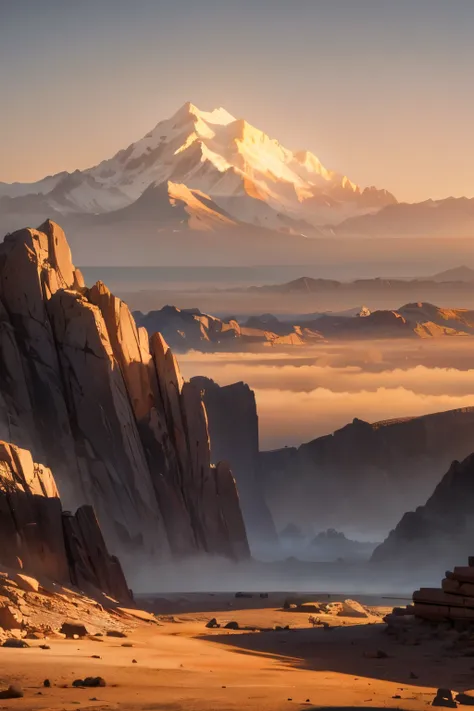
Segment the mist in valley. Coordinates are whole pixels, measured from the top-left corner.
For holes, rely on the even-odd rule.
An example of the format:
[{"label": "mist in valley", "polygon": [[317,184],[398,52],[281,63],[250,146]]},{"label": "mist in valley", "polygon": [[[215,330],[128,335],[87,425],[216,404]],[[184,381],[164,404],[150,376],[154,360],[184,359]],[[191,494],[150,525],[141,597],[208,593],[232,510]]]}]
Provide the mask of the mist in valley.
[{"label": "mist in valley", "polygon": [[470,337],[432,341],[381,341],[357,343],[323,344],[312,347],[280,351],[277,347],[262,353],[205,353],[191,352],[180,355],[180,367],[185,378],[203,374],[223,386],[243,379],[255,391],[258,411],[261,449],[272,449],[289,445],[293,446],[323,435],[329,434],[356,418],[371,422],[382,420],[416,416],[453,409],[474,406],[474,342]]}]

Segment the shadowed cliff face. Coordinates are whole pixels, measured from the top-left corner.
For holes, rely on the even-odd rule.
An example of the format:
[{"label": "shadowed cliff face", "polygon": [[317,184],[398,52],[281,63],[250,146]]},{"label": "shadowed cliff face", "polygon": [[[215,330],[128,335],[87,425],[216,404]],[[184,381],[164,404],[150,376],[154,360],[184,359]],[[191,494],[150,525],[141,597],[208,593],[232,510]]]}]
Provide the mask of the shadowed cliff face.
[{"label": "shadowed cliff face", "polygon": [[26,448],[53,469],[65,507],[74,508],[82,504],[93,504],[111,550],[122,557],[126,566],[201,553],[218,554],[238,559],[250,553],[230,469],[211,467],[206,413],[198,390],[183,381],[173,355],[159,333],[149,340],[144,329],[137,329],[128,308],[99,282],[91,290],[85,287],[80,272],[74,268],[65,235],[58,225],[48,221],[37,230],[25,229],[7,236],[0,251],[0,437]]},{"label": "shadowed cliff face", "polygon": [[460,462],[455,460],[424,505],[404,514],[398,524],[383,543],[374,552],[372,558],[374,562],[426,568],[434,567],[441,571],[466,557],[473,555],[474,527],[474,455],[472,454]]},{"label": "shadowed cliff face", "polygon": [[278,540],[272,517],[263,495],[260,476],[258,419],[255,395],[248,385],[241,382],[222,387],[210,379],[203,377],[193,377],[190,382],[202,392],[209,420],[209,429],[211,437],[211,456],[213,461],[226,460],[230,461],[237,484],[243,513],[252,549],[256,552],[263,551],[269,547],[277,546]]},{"label": "shadowed cliff face", "polygon": [[389,527],[395,525],[405,511],[425,501],[453,459],[464,457],[472,451],[474,436],[474,408],[371,424],[358,420],[328,436],[316,439],[297,448],[287,448],[261,453],[261,467],[265,495],[278,529],[295,522],[307,532],[332,527],[366,537],[384,535]]}]

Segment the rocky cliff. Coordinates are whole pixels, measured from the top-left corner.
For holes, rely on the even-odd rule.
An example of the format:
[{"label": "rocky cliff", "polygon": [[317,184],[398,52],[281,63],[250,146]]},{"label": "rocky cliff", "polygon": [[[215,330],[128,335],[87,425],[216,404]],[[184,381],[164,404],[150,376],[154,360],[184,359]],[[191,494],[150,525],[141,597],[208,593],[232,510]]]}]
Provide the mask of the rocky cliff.
[{"label": "rocky cliff", "polygon": [[190,380],[202,393],[208,417],[211,446],[211,457],[213,461],[226,460],[232,462],[232,470],[236,479],[244,518],[252,549],[256,551],[260,548],[277,544],[277,536],[273,520],[263,495],[260,472],[258,417],[254,392],[243,381],[222,387],[207,377],[195,377]]},{"label": "rocky cliff", "polygon": [[327,527],[340,528],[343,522],[345,532],[353,534],[384,535],[388,528],[395,525],[405,511],[425,502],[453,459],[462,459],[471,452],[474,439],[474,407],[437,414],[371,424],[358,420],[328,436],[322,437],[296,448],[286,448],[261,454],[261,466],[265,496],[279,531],[294,521],[309,533]]},{"label": "rocky cliff", "polygon": [[230,469],[211,466],[206,412],[198,389],[182,380],[175,358],[159,333],[149,339],[145,329],[138,329],[126,305],[99,282],[89,289],[85,286],[80,272],[74,267],[65,235],[59,226],[47,220],[38,230],[24,229],[7,236],[0,248],[0,438],[30,450],[35,460],[44,462],[53,469],[64,506],[71,509],[83,504],[94,505],[109,549],[120,556],[128,571],[141,564],[200,553],[219,554],[239,559],[250,554]]},{"label": "rocky cliff", "polygon": [[109,554],[92,507],[85,505],[79,508],[75,515],[63,511],[56,484],[50,469],[34,462],[30,452],[5,442],[0,443],[0,563],[11,568],[21,570],[62,583],[73,584],[85,592],[101,591],[121,601],[131,601],[131,596],[120,564],[117,558]]},{"label": "rocky cliff", "polygon": [[400,564],[422,568],[434,568],[442,572],[455,557],[461,559],[472,555],[474,535],[474,455],[472,454],[461,462],[455,460],[425,504],[405,514],[383,543],[374,552],[372,558],[373,562],[386,562],[390,564]]}]

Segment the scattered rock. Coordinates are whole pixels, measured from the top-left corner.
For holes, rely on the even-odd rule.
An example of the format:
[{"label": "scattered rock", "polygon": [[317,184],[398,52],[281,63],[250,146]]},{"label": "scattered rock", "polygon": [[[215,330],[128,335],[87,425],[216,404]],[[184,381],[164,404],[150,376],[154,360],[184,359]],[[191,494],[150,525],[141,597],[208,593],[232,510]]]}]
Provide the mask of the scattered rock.
[{"label": "scattered rock", "polygon": [[454,702],[452,691],[448,689],[439,688],[435,697],[432,703],[433,706],[445,707],[456,708],[457,706],[455,700]]},{"label": "scattered rock", "polygon": [[2,645],[2,647],[17,648],[29,648],[30,645],[25,641],[21,639],[12,638],[5,640]]},{"label": "scattered rock", "polygon": [[102,659],[102,657],[98,655],[92,655],[91,658],[96,659]]},{"label": "scattered rock", "polygon": [[211,629],[216,628],[220,628],[220,624],[217,622],[216,618],[212,618],[206,625],[206,628],[210,628]]},{"label": "scattered rock", "polygon": [[46,688],[50,688],[51,687],[51,683],[49,679],[45,679],[43,682],[43,686]]},{"label": "scattered rock", "polygon": [[0,699],[5,699],[22,698],[24,695],[22,688],[16,685],[11,685],[5,690],[0,691]]},{"label": "scattered rock", "polygon": [[50,650],[50,646],[46,644],[41,644],[43,645],[39,645],[39,648],[45,650]]},{"label": "scattered rock", "polygon": [[127,634],[122,631],[118,630],[107,630],[106,632],[106,636],[110,637],[121,638],[126,638]]},{"label": "scattered rock", "polygon": [[90,635],[88,631],[84,625],[80,623],[70,622],[64,622],[60,628],[60,632],[65,635],[67,639],[77,639],[83,637]]},{"label": "scattered rock", "polygon": [[367,612],[362,605],[358,602],[350,599],[346,599],[342,604],[342,608],[338,613],[339,616],[348,617],[366,618],[369,616]]},{"label": "scattered rock", "polygon": [[123,643],[122,642],[121,647],[128,648],[132,648],[134,645],[132,643],[128,642],[127,643]]},{"label": "scattered rock", "polygon": [[72,687],[106,687],[106,681],[101,677],[87,677],[84,679],[78,679],[73,682]]},{"label": "scattered rock", "polygon": [[133,664],[137,664],[138,663],[136,659],[133,659],[132,662]]},{"label": "scattered rock", "polygon": [[239,623],[235,621],[229,621],[224,627],[224,629],[237,630],[239,630]]}]

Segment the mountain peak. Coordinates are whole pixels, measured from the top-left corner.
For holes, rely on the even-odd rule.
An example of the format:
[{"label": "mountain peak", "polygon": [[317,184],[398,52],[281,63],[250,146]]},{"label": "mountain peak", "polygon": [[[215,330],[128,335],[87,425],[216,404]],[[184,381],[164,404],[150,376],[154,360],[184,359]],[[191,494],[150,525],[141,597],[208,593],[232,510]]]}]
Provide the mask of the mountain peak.
[{"label": "mountain peak", "polygon": [[173,120],[177,121],[191,117],[205,121],[207,123],[218,125],[227,125],[237,120],[227,110],[222,107],[215,108],[210,111],[203,111],[192,103],[188,101],[172,116]]}]

